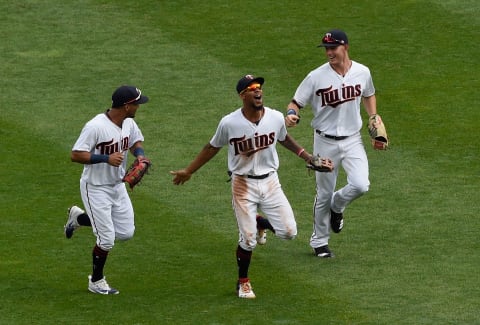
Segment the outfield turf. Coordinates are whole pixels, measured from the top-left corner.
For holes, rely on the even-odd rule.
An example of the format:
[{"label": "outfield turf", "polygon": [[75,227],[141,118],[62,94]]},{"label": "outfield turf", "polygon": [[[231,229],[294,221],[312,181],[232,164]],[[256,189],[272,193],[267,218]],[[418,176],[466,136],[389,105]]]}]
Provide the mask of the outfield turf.
[{"label": "outfield turf", "polygon": [[[0,190],[0,324],[479,324],[480,287],[479,194],[480,187],[479,138],[479,2],[473,0],[399,1],[249,1],[194,1],[21,0],[0,2],[0,124],[1,185]],[[225,148],[182,187],[172,186],[170,171],[186,166],[213,134],[220,118],[240,105],[234,85],[246,72],[265,77],[265,104],[283,111],[299,83],[310,70],[325,62],[324,50],[316,48],[322,33],[331,28],[343,28],[349,36],[351,58],[370,67],[376,88],[378,108],[391,138],[391,151],[375,152],[368,145],[371,191],[347,208],[344,231],[333,235],[329,243],[337,258],[328,260],[315,259],[308,245],[315,183],[298,158],[280,146],[280,180],[297,216],[299,234],[296,240],[285,242],[270,235],[266,245],[255,249],[250,273],[257,300],[241,300],[235,296],[237,230],[230,204],[230,185],[227,181]],[[70,162],[70,150],[86,120],[109,107],[112,90],[124,83],[137,85],[151,100],[138,111],[136,119],[146,138],[145,148],[155,167],[131,196],[136,212],[136,235],[131,241],[117,244],[109,257],[105,271],[108,282],[122,292],[117,296],[98,296],[86,291],[94,237],[89,229],[80,229],[70,241],[62,235],[68,206],[81,203],[78,182],[83,166]],[[289,132],[308,149],[312,148],[311,110],[304,110],[301,124]]]}]

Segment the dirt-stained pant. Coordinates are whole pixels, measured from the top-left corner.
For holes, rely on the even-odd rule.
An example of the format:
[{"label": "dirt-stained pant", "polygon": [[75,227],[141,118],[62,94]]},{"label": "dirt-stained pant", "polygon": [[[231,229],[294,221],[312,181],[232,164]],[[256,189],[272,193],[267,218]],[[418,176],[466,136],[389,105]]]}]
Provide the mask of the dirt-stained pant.
[{"label": "dirt-stained pant", "polygon": [[263,179],[252,179],[245,176],[236,175],[232,175],[232,204],[237,221],[239,232],[239,246],[245,250],[252,251],[257,245],[256,237],[257,230],[256,225],[256,216],[260,210],[271,224],[275,230],[275,235],[283,239],[293,239],[297,234],[297,227],[293,211],[289,202],[282,189],[276,172],[272,172],[271,175]]}]

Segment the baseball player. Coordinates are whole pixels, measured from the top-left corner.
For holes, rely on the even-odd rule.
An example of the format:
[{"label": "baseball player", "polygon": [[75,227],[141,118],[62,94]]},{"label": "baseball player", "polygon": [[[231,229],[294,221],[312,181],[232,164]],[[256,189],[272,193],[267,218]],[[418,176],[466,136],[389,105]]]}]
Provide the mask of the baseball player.
[{"label": "baseball player", "polygon": [[299,110],[308,104],[312,106],[313,116],[311,123],[314,133],[314,154],[331,157],[335,166],[341,165],[347,174],[347,185],[335,191],[338,173],[338,168],[332,173],[316,173],[316,195],[314,205],[314,225],[310,245],[318,257],[327,258],[334,256],[328,246],[331,229],[336,233],[340,232],[344,226],[343,215],[346,206],[369,190],[369,174],[368,161],[360,133],[362,122],[360,111],[361,101],[369,117],[377,113],[375,91],[370,72],[367,67],[350,59],[348,54],[349,46],[347,35],[342,30],[331,30],[325,34],[319,47],[325,47],[328,62],[322,65],[309,73],[297,88],[293,98],[287,107],[286,125],[293,128],[299,121]]},{"label": "baseball player", "polygon": [[125,185],[122,180],[126,170],[127,158],[129,150],[135,157],[145,157],[142,143],[144,138],[139,128],[133,119],[140,106],[148,101],[148,97],[143,95],[138,88],[131,86],[121,86],[115,90],[112,96],[112,107],[105,112],[97,115],[85,125],[71,152],[71,161],[85,165],[80,180],[80,190],[83,203],[86,211],[76,206],[72,206],[68,211],[68,219],[64,228],[65,236],[71,238],[75,230],[82,226],[91,226],[96,237],[96,244],[93,249],[93,269],[89,279],[88,288],[91,292],[99,294],[118,294],[119,291],[109,286],[105,279],[103,272],[107,257],[114,244],[114,240],[128,240],[133,236],[135,228],[134,223],[134,211]]},{"label": "baseball player", "polygon": [[[261,230],[268,229],[277,236],[283,239],[293,239],[297,233],[297,227],[292,209],[281,187],[277,172],[279,165],[279,160],[276,149],[277,142],[307,161],[311,160],[311,155],[296,143],[294,139],[287,134],[283,114],[263,105],[263,93],[262,89],[264,78],[247,75],[238,81],[236,89],[242,102],[243,106],[223,117],[220,122],[214,135],[190,164],[184,169],[170,172],[174,176],[173,183],[177,185],[185,183],[200,168],[216,155],[222,147],[228,146],[228,167],[231,174],[232,204],[239,231],[239,239],[236,251],[238,270],[237,292],[239,298],[256,298],[248,277],[248,272],[253,250],[257,244],[257,239],[264,240],[257,228]],[[257,209],[262,210],[265,218],[257,216]]]}]

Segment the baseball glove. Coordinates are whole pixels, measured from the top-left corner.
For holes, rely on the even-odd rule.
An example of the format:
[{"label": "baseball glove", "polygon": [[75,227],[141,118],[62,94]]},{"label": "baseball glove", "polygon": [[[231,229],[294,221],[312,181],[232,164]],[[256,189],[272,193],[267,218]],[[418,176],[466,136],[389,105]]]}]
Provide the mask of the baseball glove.
[{"label": "baseball glove", "polygon": [[151,161],[148,158],[142,157],[138,158],[137,157],[131,166],[130,166],[125,175],[122,181],[128,183],[132,191],[134,187],[140,182],[143,177],[148,171],[151,165]]},{"label": "baseball glove", "polygon": [[333,163],[329,158],[323,158],[319,156],[321,155],[315,155],[317,156],[312,156],[312,158],[307,163],[306,167],[311,170],[313,170],[319,172],[332,172],[334,168]]},{"label": "baseball glove", "polygon": [[372,144],[374,149],[379,150],[385,150],[388,148],[389,142],[385,126],[381,118],[377,113],[369,117],[368,124],[368,129]]}]

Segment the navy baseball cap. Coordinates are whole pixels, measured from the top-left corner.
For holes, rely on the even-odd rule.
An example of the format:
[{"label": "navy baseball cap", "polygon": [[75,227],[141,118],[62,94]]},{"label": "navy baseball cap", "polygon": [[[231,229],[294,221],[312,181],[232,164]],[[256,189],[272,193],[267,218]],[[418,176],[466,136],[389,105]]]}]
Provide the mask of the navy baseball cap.
[{"label": "navy baseball cap", "polygon": [[338,29],[334,29],[329,31],[323,36],[322,40],[322,44],[318,45],[318,47],[336,47],[340,45],[347,45],[348,43],[348,39],[346,33],[343,31]]},{"label": "navy baseball cap", "polygon": [[254,77],[253,75],[247,74],[249,75],[246,75],[239,80],[237,84],[236,89],[239,94],[251,84],[254,83],[258,83],[262,85],[263,85],[264,81],[264,78],[260,77]]},{"label": "navy baseball cap", "polygon": [[142,94],[141,90],[133,86],[123,85],[116,89],[112,95],[112,107],[120,107],[126,104],[143,104],[148,102],[149,98]]}]

